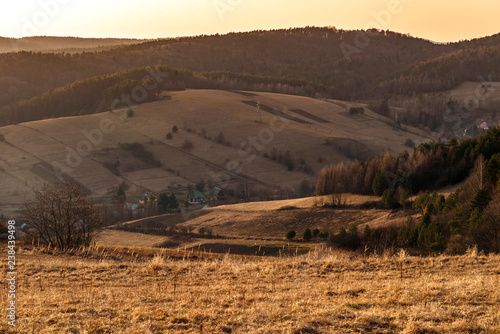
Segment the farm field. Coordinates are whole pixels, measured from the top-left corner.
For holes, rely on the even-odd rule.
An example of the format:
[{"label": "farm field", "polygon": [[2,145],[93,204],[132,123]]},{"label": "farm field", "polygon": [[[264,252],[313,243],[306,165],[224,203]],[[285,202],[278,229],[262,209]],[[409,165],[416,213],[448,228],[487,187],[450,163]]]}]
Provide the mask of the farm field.
[{"label": "farm field", "polygon": [[[159,216],[146,218],[128,222],[116,226],[116,228],[136,232],[146,231],[151,226],[164,228],[178,226],[194,230],[202,228],[209,229],[216,235],[232,239],[242,239],[255,238],[265,240],[282,240],[288,230],[295,230],[300,234],[306,228],[316,228],[326,232],[337,232],[342,227],[347,228],[352,224],[356,225],[361,230],[368,224],[372,228],[388,225],[398,225],[404,222],[409,214],[414,214],[418,218],[420,213],[412,209],[407,211],[399,210],[393,211],[382,209],[373,208],[380,199],[376,197],[345,194],[344,198],[346,203],[344,207],[332,209],[329,204],[332,200],[327,197],[314,197],[263,202],[254,202],[221,206],[185,213]],[[369,208],[362,209],[363,205]]]},{"label": "farm field", "polygon": [[[0,127],[1,142],[0,177],[4,181],[0,190],[0,210],[10,216],[18,214],[23,201],[44,184],[52,182],[59,177],[79,182],[96,197],[111,199],[120,185],[127,185],[127,198],[133,201],[148,191],[172,191],[183,189],[202,181],[226,185],[243,186],[250,190],[259,188],[276,189],[296,193],[303,181],[314,187],[318,173],[324,166],[355,158],[365,158],[385,152],[399,153],[405,149],[405,140],[410,139],[417,144],[428,141],[431,136],[424,131],[408,128],[409,132],[393,130],[391,121],[366,109],[364,115],[349,116],[348,109],[359,104],[270,93],[248,93],[212,90],[169,91],[166,99],[133,107],[134,116],[127,119],[125,109],[90,115],[44,120]],[[291,171],[277,159],[286,155],[293,161],[295,169]],[[180,130],[169,139],[165,138],[175,124]],[[222,132],[225,144],[215,142]],[[188,140],[191,144],[190,149],[184,146]],[[129,144],[142,145],[140,149]]]},{"label": "farm field", "polygon": [[[500,273],[500,257],[496,255],[485,256],[472,250],[462,256],[413,257],[401,252],[367,256],[334,250],[318,249],[308,254],[295,257],[242,257],[226,255],[221,256],[175,257],[168,251],[134,248],[120,252],[111,248],[102,248],[56,256],[49,251],[34,251],[27,247],[18,251],[17,333],[288,333],[497,333],[500,329],[500,318],[498,280]],[[14,333],[3,318],[0,325],[1,332]],[[6,293],[2,293],[0,307],[6,308]]]}]

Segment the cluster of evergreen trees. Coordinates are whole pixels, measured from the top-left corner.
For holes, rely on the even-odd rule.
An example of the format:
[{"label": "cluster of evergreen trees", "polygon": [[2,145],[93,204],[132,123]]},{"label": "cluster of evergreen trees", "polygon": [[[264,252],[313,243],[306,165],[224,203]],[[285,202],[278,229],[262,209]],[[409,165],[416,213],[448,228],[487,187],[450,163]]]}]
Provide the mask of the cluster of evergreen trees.
[{"label": "cluster of evergreen trees", "polygon": [[481,250],[488,252],[500,252],[500,185],[499,181],[500,175],[500,152],[485,160],[481,155],[476,161],[475,168],[463,186],[447,197],[428,191],[419,193],[412,206],[421,210],[423,215],[418,223],[411,216],[399,230],[397,236],[398,246],[436,252],[446,250],[452,253],[462,253],[475,245]]},{"label": "cluster of evergreen trees", "polygon": [[172,193],[170,196],[165,193],[160,193],[158,196],[157,202],[158,208],[159,213],[164,213],[169,212],[173,210],[176,210],[179,206],[178,201],[175,194]]},{"label": "cluster of evergreen trees", "polygon": [[[382,202],[387,209],[406,205],[409,196],[419,193],[412,206],[421,210],[423,214],[421,221],[417,223],[410,218],[405,225],[396,231],[382,233],[370,231],[365,235],[365,242],[379,244],[377,234],[386,237],[387,233],[395,234],[393,239],[398,241],[393,246],[414,248],[427,251],[464,251],[464,247],[476,245],[482,250],[500,252],[500,129],[496,128],[487,131],[477,138],[467,138],[459,142],[455,138],[447,142],[432,142],[421,145],[410,154],[406,151],[395,158],[389,155],[366,162],[355,161],[325,168],[320,173],[316,189],[317,195],[330,195],[339,196],[343,193],[374,194],[382,197]],[[447,198],[434,192],[428,191],[457,183],[466,180],[463,186]],[[333,204],[341,204],[339,200]]]}]

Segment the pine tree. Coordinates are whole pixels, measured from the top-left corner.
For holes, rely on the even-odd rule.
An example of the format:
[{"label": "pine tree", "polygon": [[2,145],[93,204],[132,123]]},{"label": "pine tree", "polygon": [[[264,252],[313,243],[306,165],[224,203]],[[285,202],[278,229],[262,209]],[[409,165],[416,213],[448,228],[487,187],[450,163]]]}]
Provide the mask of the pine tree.
[{"label": "pine tree", "polygon": [[307,242],[311,240],[313,236],[312,231],[311,232],[310,228],[306,228],[303,233],[303,239]]},{"label": "pine tree", "polygon": [[374,195],[378,196],[382,196],[384,192],[389,186],[386,179],[384,175],[385,173],[381,170],[379,170],[375,176],[374,180],[373,181],[372,188]]},{"label": "pine tree", "polygon": [[476,194],[472,200],[470,206],[470,210],[472,211],[477,208],[478,209],[480,213],[487,207],[491,200],[492,199],[490,194],[488,190],[484,188],[481,188]]},{"label": "pine tree", "polygon": [[171,194],[168,200],[169,206],[169,208],[174,210],[178,208],[179,205],[176,197],[175,194]]},{"label": "pine tree", "polygon": [[169,200],[168,195],[164,193],[160,193],[158,197],[157,204],[158,206],[161,210],[161,212],[165,212],[168,210],[169,206]]}]

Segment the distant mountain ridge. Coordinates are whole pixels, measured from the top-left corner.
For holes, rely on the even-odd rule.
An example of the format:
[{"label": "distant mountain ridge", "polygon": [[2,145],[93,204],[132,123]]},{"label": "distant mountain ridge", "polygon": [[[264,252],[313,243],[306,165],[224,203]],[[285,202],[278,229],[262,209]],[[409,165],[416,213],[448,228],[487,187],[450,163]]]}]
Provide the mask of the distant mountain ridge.
[{"label": "distant mountain ridge", "polygon": [[[303,95],[332,98],[342,100],[385,99],[400,95],[409,96],[416,94],[438,92],[451,89],[466,81],[479,81],[484,78],[490,81],[500,81],[500,34],[478,39],[445,44],[437,44],[430,41],[391,31],[364,30],[350,31],[328,27],[305,27],[299,28],[216,35],[150,40],[146,41],[111,39],[69,39],[67,47],[96,46],[104,42],[114,46],[111,50],[69,54],[59,53],[25,51],[14,53],[0,54],[0,107],[12,111],[12,107],[61,87],[80,81],[99,76],[113,75],[120,72],[157,65],[203,73],[230,73],[234,75],[250,75],[254,81],[271,81],[299,80],[304,83]],[[55,41],[51,45],[61,45],[65,38],[33,37],[25,40],[43,44]],[[212,86],[201,86],[197,88],[212,88]]]},{"label": "distant mountain ridge", "polygon": [[0,37],[0,53],[25,51],[42,52],[67,52],[100,51],[115,47],[139,43],[143,42],[145,40],[133,39],[109,38],[91,38],[69,37],[34,36],[36,37],[12,38]]}]

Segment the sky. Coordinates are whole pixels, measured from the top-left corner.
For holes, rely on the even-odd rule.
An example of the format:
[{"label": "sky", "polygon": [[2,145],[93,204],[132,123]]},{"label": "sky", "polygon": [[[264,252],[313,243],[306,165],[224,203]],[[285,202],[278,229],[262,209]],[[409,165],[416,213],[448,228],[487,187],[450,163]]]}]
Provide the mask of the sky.
[{"label": "sky", "polygon": [[345,30],[373,28],[387,29],[438,42],[452,42],[500,33],[500,1],[496,0],[349,0],[157,0],[24,0],[20,1],[0,0],[0,37],[50,36],[107,37],[134,38],[154,38],[173,37],[257,30],[311,26],[332,26]]}]

